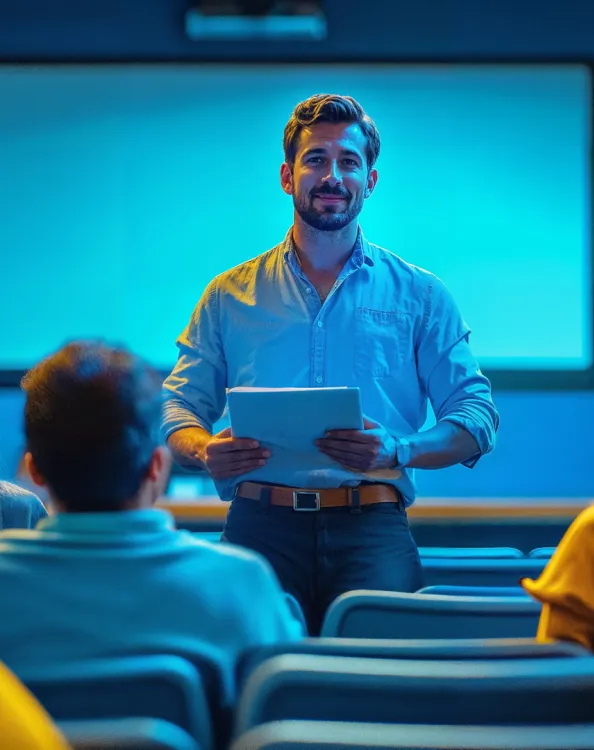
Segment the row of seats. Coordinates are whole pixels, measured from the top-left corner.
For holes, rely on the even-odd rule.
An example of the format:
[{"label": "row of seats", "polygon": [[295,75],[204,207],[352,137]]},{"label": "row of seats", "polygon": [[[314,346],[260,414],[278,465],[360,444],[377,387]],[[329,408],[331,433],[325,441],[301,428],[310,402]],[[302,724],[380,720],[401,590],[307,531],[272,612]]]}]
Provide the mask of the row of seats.
[{"label": "row of seats", "polygon": [[[421,556],[425,587],[457,585],[457,586],[485,588],[500,587],[515,589],[510,595],[520,595],[524,592],[518,589],[521,578],[538,578],[550,558],[554,548],[540,548],[526,557],[520,551],[513,548],[419,548]],[[210,541],[220,538],[219,532],[199,532],[199,536]]]},{"label": "row of seats", "polygon": [[[531,550],[527,555],[517,548],[511,547],[419,547],[419,553],[422,559],[447,559],[496,560],[543,559],[548,560],[555,552],[556,547],[542,547]],[[194,532],[198,537],[211,542],[216,542],[220,540],[221,532]]]},{"label": "row of seats", "polygon": [[555,551],[556,547],[542,547],[531,550],[526,556],[520,549],[510,547],[418,547],[421,558],[467,559],[525,559],[526,557],[534,559],[550,559]]},{"label": "row of seats", "polygon": [[517,587],[522,578],[538,578],[548,561],[544,559],[533,558],[513,559],[470,559],[422,558],[422,568],[425,587],[431,586],[456,585],[478,587]]},{"label": "row of seats", "polygon": [[594,697],[594,658],[590,656],[560,659],[522,659],[479,661],[407,660],[286,654],[267,659],[250,677],[242,693],[237,712],[236,731],[238,735],[260,724],[286,719],[372,722],[377,723],[470,725],[591,723]]},{"label": "row of seats", "polygon": [[[154,743],[168,741],[169,745],[150,744],[146,747],[191,748],[195,742],[202,748],[225,747],[233,723],[236,733],[247,731],[257,724],[286,719],[339,721],[349,719],[349,703],[357,704],[352,720],[369,722],[404,721],[398,712],[389,713],[389,707],[406,682],[412,691],[407,722],[423,723],[428,720],[429,703],[423,698],[433,694],[437,677],[457,691],[460,675],[479,677],[479,673],[466,673],[466,666],[482,665],[480,674],[490,674],[489,664],[523,664],[527,675],[543,684],[564,675],[566,688],[594,687],[594,661],[582,647],[567,643],[536,643],[532,638],[490,639],[495,635],[533,635],[540,605],[530,600],[508,597],[456,597],[360,591],[341,595],[330,608],[322,631],[330,636],[251,650],[237,665],[236,681],[241,697],[237,718],[232,722],[233,707],[222,705],[223,688],[218,673],[207,658],[191,661],[180,655],[147,656],[78,664],[55,672],[38,668],[19,676],[58,722],[67,722],[66,731],[74,747],[89,745],[73,743],[73,720],[80,739],[96,741],[109,730],[100,723],[106,717],[119,720],[121,740],[138,735],[138,725],[130,725],[130,717],[159,723],[143,725]],[[578,671],[559,672],[556,662],[580,656]],[[431,713],[431,722],[444,722],[445,712]],[[528,662],[548,665],[533,674]],[[295,714],[292,706],[306,706]],[[510,711],[523,710],[518,702]],[[278,696],[268,703],[267,694]],[[476,722],[479,715],[467,714]],[[411,675],[424,679],[410,681]],[[298,698],[303,689],[308,696]],[[494,679],[493,692],[499,690]]]},{"label": "row of seats", "polygon": [[369,723],[285,720],[265,724],[248,731],[234,743],[231,750],[396,750],[550,750],[591,750],[594,746],[594,725],[572,726],[534,726],[494,727],[434,725],[396,725]]},{"label": "row of seats", "polygon": [[[420,743],[422,728],[426,723],[447,725],[445,735],[455,744],[457,723],[585,724],[575,732],[576,747],[594,747],[594,734],[585,707],[594,696],[594,658],[575,644],[541,644],[534,641],[541,605],[525,595],[518,583],[523,576],[537,577],[547,558],[489,555],[475,558],[470,553],[465,557],[423,557],[426,588],[416,594],[369,591],[349,592],[336,599],[327,612],[321,638],[252,650],[237,664],[236,681],[240,695],[238,706],[223,706],[221,697],[225,692],[218,673],[208,659],[187,659],[184,653],[78,664],[57,674],[38,669],[19,675],[59,724],[75,750],[105,750],[118,747],[140,750],[221,750],[233,742],[233,749],[276,750],[293,747],[383,747],[440,748],[442,744],[403,744],[407,734],[399,724],[411,725]],[[468,743],[450,747],[485,747],[480,733],[461,738]],[[336,734],[308,734],[329,722],[336,724]],[[547,714],[523,710],[524,702],[538,703]],[[516,748],[502,735],[492,748]],[[558,682],[562,694],[555,710],[551,709]],[[546,735],[551,743],[556,737],[554,732]],[[350,745],[340,741],[349,734]],[[451,709],[456,703],[463,713]]]},{"label": "row of seats", "polygon": [[539,643],[530,638],[486,639],[443,638],[435,639],[404,639],[344,638],[321,637],[304,640],[290,645],[272,645],[251,650],[245,653],[237,666],[237,683],[241,691],[249,679],[260,665],[273,657],[285,654],[318,656],[351,657],[370,659],[428,660],[455,661],[522,659],[553,659],[590,655],[587,651],[577,644],[555,642]]},{"label": "row of seats", "polygon": [[437,633],[443,638],[490,638],[533,637],[536,632],[541,609],[541,604],[527,597],[481,596],[444,596],[428,594],[406,594],[389,592],[355,591],[341,595],[330,606],[325,617],[321,632],[321,636],[347,638],[401,638],[432,639]]},{"label": "row of seats", "polygon": [[[498,726],[398,725],[371,723],[285,720],[267,723],[246,732],[233,743],[231,750],[591,750],[594,746],[594,725],[530,726]],[[110,722],[65,722],[61,728],[74,750],[200,750],[198,745],[187,734],[167,722],[144,719],[127,719]]]},{"label": "row of seats", "polygon": [[[202,664],[191,664],[179,656],[150,656],[85,663],[53,675],[46,672],[23,675],[24,681],[58,722],[75,747],[90,747],[89,741],[120,736],[120,746],[144,750],[139,737],[145,736],[146,747],[164,747],[180,750],[212,750],[225,747],[232,727],[236,748],[257,746],[241,742],[256,727],[280,721],[344,721],[383,724],[497,725],[502,724],[555,725],[591,723],[594,697],[594,658],[571,644],[539,644],[529,640],[409,642],[350,642],[337,639],[312,639],[286,648],[260,648],[246,655],[241,667],[241,694],[236,714],[217,726],[217,714],[210,709],[217,699]],[[137,745],[123,743],[126,737],[136,738]],[[594,725],[588,735],[594,740]],[[421,747],[442,747],[430,743]]]}]

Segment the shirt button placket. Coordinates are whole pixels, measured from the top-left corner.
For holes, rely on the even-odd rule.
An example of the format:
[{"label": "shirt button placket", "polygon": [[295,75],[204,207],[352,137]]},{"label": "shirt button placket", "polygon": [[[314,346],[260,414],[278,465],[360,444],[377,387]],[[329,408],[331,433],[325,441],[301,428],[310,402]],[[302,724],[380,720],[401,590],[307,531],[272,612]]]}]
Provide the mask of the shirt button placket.
[{"label": "shirt button placket", "polygon": [[314,351],[314,369],[313,376],[315,385],[320,386],[324,383],[324,339],[323,322],[320,318],[315,324],[313,333]]}]

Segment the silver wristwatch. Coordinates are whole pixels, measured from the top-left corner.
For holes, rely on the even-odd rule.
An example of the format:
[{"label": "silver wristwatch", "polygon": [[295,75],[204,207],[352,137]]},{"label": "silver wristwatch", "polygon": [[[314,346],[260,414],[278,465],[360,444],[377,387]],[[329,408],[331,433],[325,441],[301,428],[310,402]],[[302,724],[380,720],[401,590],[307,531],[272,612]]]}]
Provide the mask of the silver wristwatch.
[{"label": "silver wristwatch", "polygon": [[401,469],[407,466],[410,460],[410,443],[406,438],[400,437],[396,439],[395,463],[393,468],[397,469]]}]

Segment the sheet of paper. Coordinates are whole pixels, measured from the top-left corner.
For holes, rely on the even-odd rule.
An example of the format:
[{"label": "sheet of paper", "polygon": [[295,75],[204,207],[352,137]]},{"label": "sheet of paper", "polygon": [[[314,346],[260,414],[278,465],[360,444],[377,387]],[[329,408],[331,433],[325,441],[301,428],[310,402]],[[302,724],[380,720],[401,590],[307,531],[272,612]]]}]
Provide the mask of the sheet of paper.
[{"label": "sheet of paper", "polygon": [[[261,388],[239,387],[230,389],[227,393],[230,421],[233,434],[238,437],[247,437],[257,440],[272,453],[267,465],[289,473],[306,470],[315,471],[335,468],[337,463],[318,449],[314,441],[323,436],[328,429],[364,429],[359,389],[346,387],[320,388]],[[402,471],[394,469],[381,469],[364,474],[369,478],[377,481],[400,478]]]}]

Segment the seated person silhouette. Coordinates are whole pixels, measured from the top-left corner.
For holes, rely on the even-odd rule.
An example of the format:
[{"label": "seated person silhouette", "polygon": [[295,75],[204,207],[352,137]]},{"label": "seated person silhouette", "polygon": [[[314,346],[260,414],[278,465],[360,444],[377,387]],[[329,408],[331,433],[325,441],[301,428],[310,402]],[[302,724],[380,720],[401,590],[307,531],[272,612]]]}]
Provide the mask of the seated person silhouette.
[{"label": "seated person silhouette", "polygon": [[594,505],[579,514],[565,534],[554,554],[537,580],[524,579],[521,584],[529,594],[543,604],[536,638],[541,641],[558,640],[575,642],[594,652]]},{"label": "seated person silhouette", "polygon": [[42,502],[32,493],[10,482],[0,481],[0,529],[27,528],[34,528],[40,519],[45,518],[48,514]]},{"label": "seated person silhouette", "polygon": [[233,699],[233,671],[239,653],[251,646],[294,640],[302,636],[302,627],[293,615],[278,582],[267,562],[257,554],[229,545],[206,543],[188,532],[176,531],[170,513],[153,507],[165,487],[172,460],[160,437],[161,379],[143,361],[124,350],[93,342],[74,342],[38,364],[23,379],[28,472],[36,483],[46,487],[54,514],[38,523],[36,530],[0,532],[0,588],[5,616],[0,619],[0,657],[14,672],[39,665],[52,667],[87,659],[145,654],[173,654],[206,659],[219,670],[225,702]]}]

